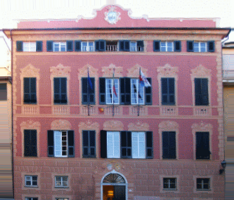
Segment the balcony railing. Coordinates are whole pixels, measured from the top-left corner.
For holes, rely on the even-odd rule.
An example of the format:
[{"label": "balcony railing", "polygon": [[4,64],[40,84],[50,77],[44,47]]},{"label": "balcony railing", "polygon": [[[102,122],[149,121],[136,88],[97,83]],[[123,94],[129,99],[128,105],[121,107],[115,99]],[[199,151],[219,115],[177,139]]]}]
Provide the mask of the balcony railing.
[{"label": "balcony railing", "polygon": [[106,51],[118,51],[117,45],[106,45]]}]

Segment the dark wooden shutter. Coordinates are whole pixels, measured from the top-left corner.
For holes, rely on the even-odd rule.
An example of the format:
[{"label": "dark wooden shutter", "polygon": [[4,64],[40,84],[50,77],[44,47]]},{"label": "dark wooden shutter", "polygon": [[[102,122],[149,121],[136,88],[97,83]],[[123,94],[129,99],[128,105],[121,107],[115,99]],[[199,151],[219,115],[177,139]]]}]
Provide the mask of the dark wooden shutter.
[{"label": "dark wooden shutter", "polygon": [[153,132],[149,131],[147,131],[146,134],[146,158],[148,159],[152,159],[153,157]]},{"label": "dark wooden shutter", "polygon": [[54,78],[54,103],[58,103],[65,104],[67,103],[67,78]]},{"label": "dark wooden shutter", "polygon": [[54,78],[54,103],[60,103],[60,78]]},{"label": "dark wooden shutter", "polygon": [[30,134],[30,130],[24,130],[24,156],[30,156],[31,150],[31,141]]},{"label": "dark wooden shutter", "polygon": [[16,51],[21,52],[23,51],[23,42],[21,41],[17,41],[16,44]]},{"label": "dark wooden shutter", "polygon": [[127,77],[123,78],[120,78],[120,104],[123,105],[130,105],[131,103],[131,91],[130,82],[130,78],[126,78]]},{"label": "dark wooden shutter", "polygon": [[181,41],[174,41],[174,51],[177,52],[181,52]]},{"label": "dark wooden shutter", "polygon": [[36,41],[36,51],[38,52],[42,52],[43,50],[43,42],[41,41]]},{"label": "dark wooden shutter", "polygon": [[67,102],[67,78],[60,78],[61,84],[60,83],[61,89],[61,103],[66,104]]},{"label": "dark wooden shutter", "polygon": [[125,200],[126,198],[126,194],[125,196],[126,192],[125,189],[126,191],[126,186],[121,186],[115,185],[114,188],[114,196],[113,200]]},{"label": "dark wooden shutter", "polygon": [[202,80],[201,78],[201,87],[202,85],[201,90],[202,104],[203,105],[209,105],[208,90],[208,80],[207,78],[203,78]]},{"label": "dark wooden shutter", "polygon": [[159,52],[160,50],[160,40],[155,40],[157,41],[153,41],[153,49],[155,52]]},{"label": "dark wooden shutter", "polygon": [[187,52],[193,52],[194,50],[194,41],[187,41]]},{"label": "dark wooden shutter", "polygon": [[7,84],[5,83],[0,83],[0,102],[1,100],[6,101],[7,99]]},{"label": "dark wooden shutter", "polygon": [[162,137],[163,151],[163,155],[162,155],[164,159],[175,159],[176,157],[176,143],[175,132],[170,132],[164,131],[166,132],[162,132]]},{"label": "dark wooden shutter", "polygon": [[52,52],[53,50],[53,41],[47,41],[47,52]]},{"label": "dark wooden shutter", "polygon": [[83,136],[83,157],[88,158],[95,158],[96,156],[96,146],[95,131],[84,131],[82,132]]},{"label": "dark wooden shutter", "polygon": [[169,158],[172,159],[176,159],[176,133],[174,132],[169,132]]},{"label": "dark wooden shutter", "polygon": [[144,51],[144,41],[137,41],[137,51]]},{"label": "dark wooden shutter", "polygon": [[54,134],[53,130],[48,130],[47,134],[48,146],[48,157],[54,157]]},{"label": "dark wooden shutter", "polygon": [[66,42],[67,46],[67,50],[68,52],[72,52],[73,50],[73,41],[68,41]]},{"label": "dark wooden shutter", "polygon": [[99,40],[99,51],[106,51],[106,41],[104,40]]},{"label": "dark wooden shutter", "polygon": [[81,80],[82,82],[82,104],[88,104],[88,86],[87,88],[88,82],[87,83],[88,79],[83,77]]},{"label": "dark wooden shutter", "polygon": [[147,78],[147,79],[151,85],[150,87],[145,87],[145,105],[152,105],[152,89],[151,78]]},{"label": "dark wooden shutter", "polygon": [[81,51],[81,41],[75,41],[75,51]]},{"label": "dark wooden shutter", "polygon": [[68,133],[68,157],[74,157],[75,156],[74,145],[74,131],[73,130],[69,130]]},{"label": "dark wooden shutter", "polygon": [[131,132],[129,131],[122,131],[120,132],[121,136],[121,158],[131,158],[132,156],[132,139]]},{"label": "dark wooden shutter", "polygon": [[128,40],[124,41],[124,51],[130,51],[130,42],[131,41]]},{"label": "dark wooden shutter", "polygon": [[30,82],[30,78],[24,78],[24,103],[30,103],[30,99],[31,99],[29,86]]},{"label": "dark wooden shutter", "polygon": [[208,52],[215,52],[215,41],[208,41],[207,44],[208,48]]},{"label": "dark wooden shutter", "polygon": [[30,78],[30,86],[31,100],[30,102],[33,103],[37,103],[36,92],[36,78]]},{"label": "dark wooden shutter", "polygon": [[95,51],[99,51],[100,45],[99,44],[99,40],[98,40],[96,41],[95,42]]},{"label": "dark wooden shutter", "polygon": [[195,83],[195,105],[209,105],[208,92],[208,79],[204,78],[196,78],[194,79]]},{"label": "dark wooden shutter", "polygon": [[100,135],[100,136],[101,142],[100,140],[101,148],[101,158],[107,158],[107,131],[101,130]]},{"label": "dark wooden shutter", "polygon": [[99,78],[99,104],[101,105],[106,104],[106,99],[105,101],[106,97],[106,95],[105,92],[106,92],[105,89],[106,91],[105,86],[105,78]]},{"label": "dark wooden shutter", "polygon": [[31,135],[30,133],[31,139],[31,156],[35,156],[36,158],[37,154],[37,131],[35,130],[31,130]]},{"label": "dark wooden shutter", "polygon": [[119,42],[119,51],[124,51],[124,42],[125,41],[121,40]]},{"label": "dark wooden shutter", "polygon": [[209,141],[209,132],[196,132],[196,159],[210,159]]},{"label": "dark wooden shutter", "polygon": [[161,78],[161,89],[162,95],[161,93],[162,97],[161,95],[162,101],[162,105],[174,105],[175,103],[175,85],[174,87],[175,79],[173,78]]}]

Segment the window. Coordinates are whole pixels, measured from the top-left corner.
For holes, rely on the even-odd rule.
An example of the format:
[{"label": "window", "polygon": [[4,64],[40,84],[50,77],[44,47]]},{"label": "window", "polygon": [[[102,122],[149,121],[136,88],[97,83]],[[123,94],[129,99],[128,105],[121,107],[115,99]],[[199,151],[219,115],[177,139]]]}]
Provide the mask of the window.
[{"label": "window", "polygon": [[37,131],[35,130],[24,130],[24,156],[32,156],[36,157],[37,155]]},{"label": "window", "polygon": [[[103,96],[105,100],[104,99],[105,104],[119,104],[119,79],[110,79],[100,78],[100,95],[101,103],[103,100]],[[101,88],[101,85],[104,85],[104,88]]]},{"label": "window", "polygon": [[204,105],[202,106],[206,105],[209,105],[208,90],[208,79],[206,78],[196,78],[194,79],[195,83],[195,105],[199,105],[197,106]]},{"label": "window", "polygon": [[145,101],[144,96],[145,96],[144,91],[144,86],[141,84],[139,84],[139,79],[131,79],[131,104],[133,105],[140,104],[144,104],[144,99]]},{"label": "window", "polygon": [[153,158],[153,151],[152,136],[152,132],[140,132],[120,131],[122,132],[114,131],[115,132],[109,131],[101,131],[101,157],[104,158]]},{"label": "window", "polygon": [[96,41],[95,42],[95,50],[98,51],[106,51],[106,41],[104,40],[98,40]]},{"label": "window", "polygon": [[5,83],[0,83],[0,101],[6,101],[7,99],[7,84]]},{"label": "window", "polygon": [[163,159],[176,159],[176,133],[171,131],[169,132],[164,131],[163,133],[162,131],[162,140],[163,152],[163,156],[162,154]]},{"label": "window", "polygon": [[49,130],[48,133],[48,157],[74,157],[74,131],[55,131]]},{"label": "window", "polygon": [[81,50],[84,51],[94,51],[95,47],[94,49],[94,42],[86,41],[85,42],[81,42]]},{"label": "window", "polygon": [[67,78],[54,78],[54,103],[57,104],[67,104]]},{"label": "window", "polygon": [[32,176],[26,175],[25,178],[25,186],[34,187],[38,186],[37,185],[37,176]]},{"label": "window", "polygon": [[210,156],[211,152],[210,154],[209,136],[209,132],[196,132],[196,159],[210,159]]},{"label": "window", "polygon": [[181,41],[163,41],[157,40],[153,42],[153,50],[156,52],[181,52]]},{"label": "window", "polygon": [[187,52],[215,52],[215,41],[197,42],[199,41],[187,41]]},{"label": "window", "polygon": [[43,48],[42,50],[43,46],[43,42],[41,41],[29,42],[17,41],[16,44],[16,51],[19,52],[42,52]]},{"label": "window", "polygon": [[50,52],[63,52],[67,51],[72,52],[73,50],[73,41],[57,42],[51,41],[47,41],[47,51]]},{"label": "window", "polygon": [[36,197],[26,197],[25,200],[38,200],[38,198]]},{"label": "window", "polygon": [[55,187],[68,187],[68,176],[55,176]]},{"label": "window", "polygon": [[162,105],[175,105],[175,79],[173,78],[161,78],[161,89],[162,95],[161,93],[162,97],[161,97],[162,99]]},{"label": "window", "polygon": [[65,52],[66,50],[66,43],[64,42],[53,42],[53,51],[56,52],[60,52],[58,51]]},{"label": "window", "polygon": [[36,90],[36,78],[24,78],[24,103],[27,104],[33,104],[37,103]]},{"label": "window", "polygon": [[120,40],[119,43],[119,51],[134,51],[132,52],[139,51],[144,51],[144,41],[134,41],[124,40]]},{"label": "window", "polygon": [[210,190],[210,179],[208,178],[197,178],[197,190]]},{"label": "window", "polygon": [[118,51],[118,41],[106,41],[106,51],[112,51],[113,52],[114,51]]},{"label": "window", "polygon": [[95,103],[95,78],[90,78],[91,84],[89,82],[88,78],[84,78],[84,77],[80,80],[82,80],[82,102],[83,106],[85,104],[90,104],[94,105]]},{"label": "window", "polygon": [[176,181],[177,183],[176,178],[163,178],[163,189],[170,189],[175,190],[177,186],[176,183]]},{"label": "window", "polygon": [[83,140],[83,157],[86,158],[95,158],[96,156],[96,149],[95,134],[96,136],[95,131],[84,131],[82,132]]}]

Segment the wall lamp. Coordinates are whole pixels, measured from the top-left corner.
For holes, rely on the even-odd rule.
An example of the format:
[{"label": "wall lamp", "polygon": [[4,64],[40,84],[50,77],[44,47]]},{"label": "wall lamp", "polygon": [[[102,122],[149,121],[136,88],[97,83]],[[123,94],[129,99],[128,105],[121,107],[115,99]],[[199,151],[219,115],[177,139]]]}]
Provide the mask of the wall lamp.
[{"label": "wall lamp", "polygon": [[219,170],[219,174],[221,174],[225,171],[226,165],[226,161],[224,159],[221,163],[222,169]]}]

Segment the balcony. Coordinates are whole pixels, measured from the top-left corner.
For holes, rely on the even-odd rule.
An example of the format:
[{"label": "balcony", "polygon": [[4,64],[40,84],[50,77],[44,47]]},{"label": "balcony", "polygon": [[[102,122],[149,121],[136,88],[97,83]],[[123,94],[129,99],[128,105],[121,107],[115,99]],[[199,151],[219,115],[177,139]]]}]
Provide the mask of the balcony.
[{"label": "balcony", "polygon": [[106,51],[110,52],[117,51],[118,51],[118,42],[116,41],[107,41],[106,44]]}]

